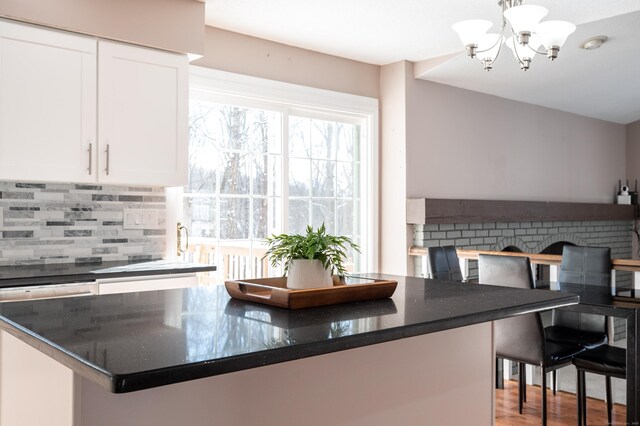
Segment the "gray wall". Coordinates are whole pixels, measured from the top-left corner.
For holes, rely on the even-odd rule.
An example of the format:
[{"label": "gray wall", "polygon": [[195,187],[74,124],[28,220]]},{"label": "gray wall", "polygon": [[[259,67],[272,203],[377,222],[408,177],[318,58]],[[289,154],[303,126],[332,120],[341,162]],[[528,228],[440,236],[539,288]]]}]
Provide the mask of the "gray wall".
[{"label": "gray wall", "polygon": [[625,178],[625,126],[600,120],[426,81],[410,80],[407,101],[407,197],[548,201],[613,203],[618,180]]},{"label": "gray wall", "polygon": [[[626,125],[626,176],[633,189],[636,179],[640,182],[640,120]],[[640,258],[640,250],[638,237],[634,235],[633,242],[633,250],[632,254],[634,259]],[[640,225],[637,220],[635,226],[637,227]]]},{"label": "gray wall", "polygon": [[[384,91],[381,100],[382,155],[381,230],[381,272],[400,273],[413,271],[411,264],[407,265],[407,253],[412,238],[404,238],[407,228],[404,204],[407,198],[483,199],[612,203],[618,180],[625,178],[626,127],[621,125],[431,82],[414,79],[413,63],[405,62],[382,66],[381,87],[393,87],[394,94],[405,97],[402,101],[394,100],[394,105],[400,105],[387,113]],[[389,151],[398,155],[385,155]]]},{"label": "gray wall", "polygon": [[184,53],[202,53],[204,41],[204,3],[196,0],[137,0],[133,1],[95,0],[0,0],[0,15],[8,18],[100,37]]},{"label": "gray wall", "polygon": [[191,64],[199,66],[311,87],[376,98],[380,97],[380,67],[378,66],[282,44],[221,29],[207,26],[205,30],[205,49],[203,58],[196,60]]}]

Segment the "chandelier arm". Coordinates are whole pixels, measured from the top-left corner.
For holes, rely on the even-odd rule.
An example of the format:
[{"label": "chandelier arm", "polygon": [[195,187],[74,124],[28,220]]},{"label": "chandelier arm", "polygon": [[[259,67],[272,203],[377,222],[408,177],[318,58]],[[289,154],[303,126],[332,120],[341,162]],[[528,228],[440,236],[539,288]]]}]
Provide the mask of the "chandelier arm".
[{"label": "chandelier arm", "polygon": [[525,64],[519,55],[516,46],[516,38],[515,33],[512,28],[512,32],[514,35],[512,38],[513,47],[513,51],[517,59],[521,66],[525,66]]},{"label": "chandelier arm", "polygon": [[[476,50],[477,53],[481,53],[486,52],[492,49],[497,45],[498,45],[498,42],[495,43],[490,47],[486,49],[482,50]],[[500,38],[497,40],[500,41]]]},{"label": "chandelier arm", "polygon": [[[495,61],[499,56],[501,52],[502,44],[501,42],[500,45],[493,60],[492,59],[491,64],[492,66]],[[502,39],[502,35],[499,39],[500,40]]]},{"label": "chandelier arm", "polygon": [[528,48],[536,53],[540,54],[541,55],[545,55],[548,53],[545,51],[539,51],[536,49],[532,48],[530,44],[527,44],[527,46]]},{"label": "chandelier arm", "polygon": [[[503,36],[504,28],[503,28],[500,33],[500,37],[498,37],[497,41],[490,47],[486,49],[482,50],[476,50],[477,53],[482,53],[488,51],[492,49],[497,45],[503,41]],[[501,46],[500,46],[498,53],[498,55],[501,47]]]}]

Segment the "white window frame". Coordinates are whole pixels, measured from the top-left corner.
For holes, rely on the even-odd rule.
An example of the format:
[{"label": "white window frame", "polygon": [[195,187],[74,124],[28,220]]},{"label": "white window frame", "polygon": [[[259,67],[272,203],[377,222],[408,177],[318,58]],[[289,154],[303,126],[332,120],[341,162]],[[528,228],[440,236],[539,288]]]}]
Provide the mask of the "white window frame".
[{"label": "white window frame", "polygon": [[[365,222],[362,228],[361,245],[363,249],[362,266],[363,271],[374,272],[378,270],[379,242],[379,181],[378,177],[379,127],[379,108],[377,99],[270,80],[190,65],[190,93],[209,94],[215,102],[243,105],[245,99],[247,107],[258,107],[262,104],[266,109],[287,112],[284,116],[302,114],[313,118],[328,119],[336,118],[344,122],[346,117],[352,116],[355,122],[362,123],[361,131],[363,136],[360,177],[361,201],[361,220]],[[167,258],[176,259],[176,227],[178,212],[182,207],[182,188],[167,188],[168,209],[167,214]],[[283,210],[283,232],[286,232],[288,212]],[[288,186],[283,185],[282,199],[288,198]],[[287,132],[283,132],[285,150],[288,146]],[[288,166],[283,164],[283,176],[288,176]],[[288,122],[283,122],[283,129],[288,129]]]}]

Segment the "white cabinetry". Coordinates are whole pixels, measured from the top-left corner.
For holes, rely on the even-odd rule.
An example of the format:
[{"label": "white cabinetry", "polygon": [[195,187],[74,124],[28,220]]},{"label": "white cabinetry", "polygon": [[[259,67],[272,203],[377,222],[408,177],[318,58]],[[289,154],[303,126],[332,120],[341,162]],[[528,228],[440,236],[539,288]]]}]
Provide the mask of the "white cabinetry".
[{"label": "white cabinetry", "polygon": [[96,39],[7,22],[0,20],[0,179],[45,181],[50,180],[76,182],[90,182],[95,180],[95,172],[90,172],[95,164],[96,110]]},{"label": "white cabinetry", "polygon": [[185,55],[176,54],[95,39],[43,28],[0,20],[0,179],[9,180],[143,184],[162,186],[179,186],[187,183],[187,169],[188,61]]},{"label": "white cabinetry", "polygon": [[186,184],[187,168],[187,154],[188,62],[186,56],[108,42],[99,41],[99,86],[98,97],[100,158],[105,158],[100,164],[99,178],[101,182],[128,183],[154,183],[158,185],[171,186]]}]

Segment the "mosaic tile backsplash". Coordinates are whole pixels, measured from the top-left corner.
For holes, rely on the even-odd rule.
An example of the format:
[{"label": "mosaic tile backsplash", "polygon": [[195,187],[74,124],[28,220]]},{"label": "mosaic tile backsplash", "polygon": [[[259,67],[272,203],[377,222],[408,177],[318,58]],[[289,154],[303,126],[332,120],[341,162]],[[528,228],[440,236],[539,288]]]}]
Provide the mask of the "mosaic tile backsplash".
[{"label": "mosaic tile backsplash", "polygon": [[[164,257],[166,245],[166,196],[163,188],[72,184],[0,182],[0,266],[24,264],[63,263],[99,263],[103,261],[156,259]],[[158,226],[153,229],[123,229],[123,213],[124,209],[155,209],[158,213]]]}]

